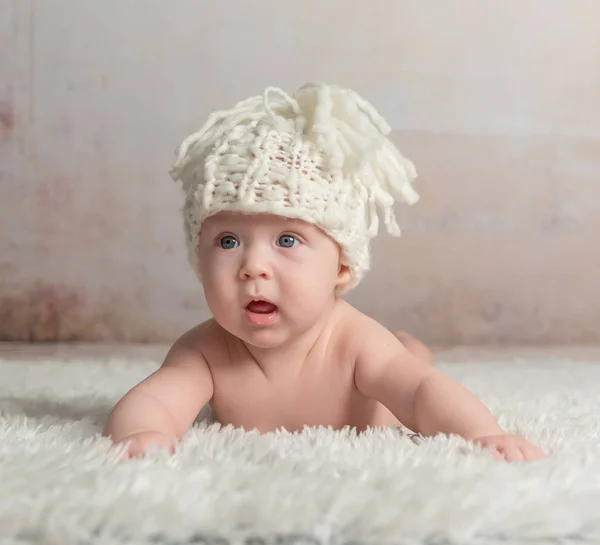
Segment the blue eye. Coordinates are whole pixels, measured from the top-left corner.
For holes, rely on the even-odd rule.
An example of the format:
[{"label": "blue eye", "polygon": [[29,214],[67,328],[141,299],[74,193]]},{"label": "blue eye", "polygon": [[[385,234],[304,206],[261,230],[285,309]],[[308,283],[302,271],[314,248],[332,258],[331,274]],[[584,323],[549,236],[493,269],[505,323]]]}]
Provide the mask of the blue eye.
[{"label": "blue eye", "polygon": [[232,249],[238,246],[239,245],[239,241],[234,237],[230,235],[226,235],[226,236],[221,237],[218,242],[218,244],[221,248],[226,249]]},{"label": "blue eye", "polygon": [[287,234],[285,234],[280,236],[277,242],[278,245],[284,248],[291,248],[295,246],[298,242],[296,238],[294,236]]}]

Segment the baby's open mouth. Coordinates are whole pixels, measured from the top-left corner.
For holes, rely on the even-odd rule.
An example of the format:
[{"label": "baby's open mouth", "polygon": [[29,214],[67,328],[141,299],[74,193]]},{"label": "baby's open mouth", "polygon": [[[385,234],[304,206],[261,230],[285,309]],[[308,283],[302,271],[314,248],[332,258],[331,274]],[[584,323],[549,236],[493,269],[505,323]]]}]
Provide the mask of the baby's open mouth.
[{"label": "baby's open mouth", "polygon": [[259,301],[254,301],[250,302],[247,306],[247,310],[253,313],[260,314],[269,314],[277,310],[277,306],[271,303],[261,300],[257,300]]},{"label": "baby's open mouth", "polygon": [[255,326],[262,327],[273,325],[276,321],[278,316],[278,307],[270,302],[262,300],[256,300],[249,303],[246,307],[246,315],[249,322]]}]

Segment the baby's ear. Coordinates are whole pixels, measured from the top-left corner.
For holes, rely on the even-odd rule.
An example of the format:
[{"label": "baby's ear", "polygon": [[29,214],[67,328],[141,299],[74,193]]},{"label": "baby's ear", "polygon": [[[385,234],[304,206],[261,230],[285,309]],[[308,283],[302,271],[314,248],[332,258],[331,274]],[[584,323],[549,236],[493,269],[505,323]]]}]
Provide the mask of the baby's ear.
[{"label": "baby's ear", "polygon": [[341,264],[340,265],[336,282],[336,288],[339,290],[344,288],[350,282],[351,278],[350,268],[347,265]]}]

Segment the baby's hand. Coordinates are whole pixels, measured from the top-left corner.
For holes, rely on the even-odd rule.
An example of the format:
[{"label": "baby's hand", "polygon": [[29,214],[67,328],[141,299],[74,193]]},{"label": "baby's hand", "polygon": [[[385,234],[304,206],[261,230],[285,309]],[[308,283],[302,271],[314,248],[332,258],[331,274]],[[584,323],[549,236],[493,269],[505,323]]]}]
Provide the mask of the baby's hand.
[{"label": "baby's hand", "polygon": [[118,441],[117,445],[125,444],[129,443],[127,452],[123,455],[122,460],[126,460],[132,457],[137,457],[143,455],[152,445],[159,448],[168,447],[171,454],[174,454],[175,437],[161,432],[141,432],[126,437]]},{"label": "baby's hand", "polygon": [[544,457],[542,451],[536,447],[523,437],[516,435],[494,435],[475,439],[474,443],[490,450],[495,459],[510,461],[525,461],[538,460]]}]

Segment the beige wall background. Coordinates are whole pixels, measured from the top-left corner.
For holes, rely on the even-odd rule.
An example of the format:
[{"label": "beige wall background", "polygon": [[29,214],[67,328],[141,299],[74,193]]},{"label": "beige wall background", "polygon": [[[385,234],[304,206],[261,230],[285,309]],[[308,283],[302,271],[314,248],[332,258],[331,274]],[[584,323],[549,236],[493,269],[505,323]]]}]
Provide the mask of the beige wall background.
[{"label": "beige wall background", "polygon": [[172,339],[188,327],[208,317],[201,289],[187,264],[179,215],[180,191],[167,175],[176,145],[214,109],[225,107],[272,84],[292,92],[308,80],[322,80],[353,87],[375,104],[394,128],[393,139],[418,167],[421,203],[409,209],[399,209],[403,238],[380,237],[373,247],[373,269],[362,285],[349,295],[349,300],[390,327],[402,327],[432,343],[580,343],[600,341],[600,7],[597,0],[408,1],[360,0],[281,2],[275,0],[203,2],[192,0],[0,0],[0,338],[4,340],[57,340],[159,341]]}]

